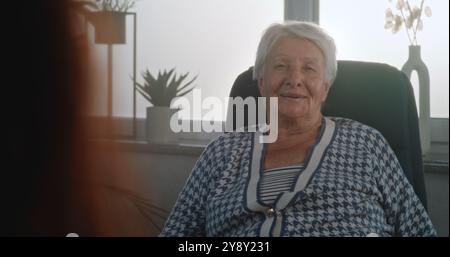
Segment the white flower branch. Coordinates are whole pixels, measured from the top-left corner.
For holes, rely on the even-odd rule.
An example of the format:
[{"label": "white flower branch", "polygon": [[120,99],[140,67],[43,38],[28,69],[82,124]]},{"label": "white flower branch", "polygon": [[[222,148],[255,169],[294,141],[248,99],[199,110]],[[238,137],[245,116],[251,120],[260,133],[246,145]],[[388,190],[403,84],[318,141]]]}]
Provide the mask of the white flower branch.
[{"label": "white flower branch", "polygon": [[[408,0],[397,0],[396,9],[400,11],[400,15],[394,14],[391,8],[386,9],[385,24],[385,29],[390,29],[394,34],[398,32],[404,23],[407,35],[411,45],[417,45],[417,32],[423,30],[422,12],[424,12],[427,17],[432,17],[431,8],[427,5],[424,9],[424,4],[425,0],[422,0],[420,4],[420,8],[415,5],[411,9],[411,6]],[[392,0],[388,1],[392,3]]]}]

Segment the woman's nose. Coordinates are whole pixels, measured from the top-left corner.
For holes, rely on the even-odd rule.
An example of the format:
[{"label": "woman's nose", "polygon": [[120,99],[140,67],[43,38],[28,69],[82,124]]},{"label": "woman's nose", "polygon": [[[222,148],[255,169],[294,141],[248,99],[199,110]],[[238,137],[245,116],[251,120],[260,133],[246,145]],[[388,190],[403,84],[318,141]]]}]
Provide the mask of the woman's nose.
[{"label": "woman's nose", "polygon": [[302,70],[296,69],[290,69],[288,75],[287,80],[290,85],[293,86],[301,86],[303,83],[304,76],[303,75],[301,71]]}]

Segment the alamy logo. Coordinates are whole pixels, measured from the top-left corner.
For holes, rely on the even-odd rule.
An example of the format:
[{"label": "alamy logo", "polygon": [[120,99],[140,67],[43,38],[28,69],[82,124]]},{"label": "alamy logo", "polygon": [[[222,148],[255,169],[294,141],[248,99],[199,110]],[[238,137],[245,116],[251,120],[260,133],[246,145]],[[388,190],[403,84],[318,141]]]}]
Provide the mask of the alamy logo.
[{"label": "alamy logo", "polygon": [[[267,98],[265,97],[258,97],[257,100],[251,96],[245,99],[239,97],[229,98],[227,109],[227,120],[224,126],[221,121],[214,120],[214,113],[220,112],[224,110],[225,104],[217,97],[207,97],[202,100],[200,89],[194,89],[192,104],[187,97],[179,97],[172,100],[171,106],[176,108],[182,106],[187,109],[188,119],[179,120],[179,113],[173,114],[170,119],[170,127],[172,131],[176,133],[183,132],[246,132],[260,132],[259,139],[261,143],[271,143],[275,142],[278,136],[278,98],[274,97]],[[212,120],[209,122],[194,123],[191,131],[190,119],[200,119],[205,120]],[[247,121],[249,126],[245,127],[245,107],[247,107]],[[208,111],[202,116],[202,110]],[[233,114],[233,108],[236,110]]]}]

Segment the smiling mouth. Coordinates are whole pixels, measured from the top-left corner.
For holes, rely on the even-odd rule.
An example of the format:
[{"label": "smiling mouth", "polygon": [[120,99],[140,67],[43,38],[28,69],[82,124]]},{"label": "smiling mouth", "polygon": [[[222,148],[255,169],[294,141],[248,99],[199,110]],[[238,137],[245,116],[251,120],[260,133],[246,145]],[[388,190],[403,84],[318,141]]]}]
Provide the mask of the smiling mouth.
[{"label": "smiling mouth", "polygon": [[304,99],[307,97],[299,95],[287,94],[280,94],[280,97],[292,99]]}]

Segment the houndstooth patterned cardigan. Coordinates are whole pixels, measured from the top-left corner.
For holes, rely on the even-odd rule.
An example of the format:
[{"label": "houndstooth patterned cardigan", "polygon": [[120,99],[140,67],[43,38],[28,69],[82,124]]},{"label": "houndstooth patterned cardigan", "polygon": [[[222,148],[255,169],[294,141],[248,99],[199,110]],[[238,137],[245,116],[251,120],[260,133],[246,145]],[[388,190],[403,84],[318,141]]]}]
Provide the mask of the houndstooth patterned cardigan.
[{"label": "houndstooth patterned cardigan", "polygon": [[258,141],[258,132],[226,133],[209,144],[199,159],[180,194],[160,236],[365,236],[369,235],[390,236],[432,236],[437,235],[429,217],[405,176],[399,163],[387,142],[378,131],[358,122],[342,118],[324,118],[320,135],[304,163],[304,169],[295,180],[290,191],[280,194],[272,206],[265,205],[259,198],[259,181],[262,173],[266,146]]}]

